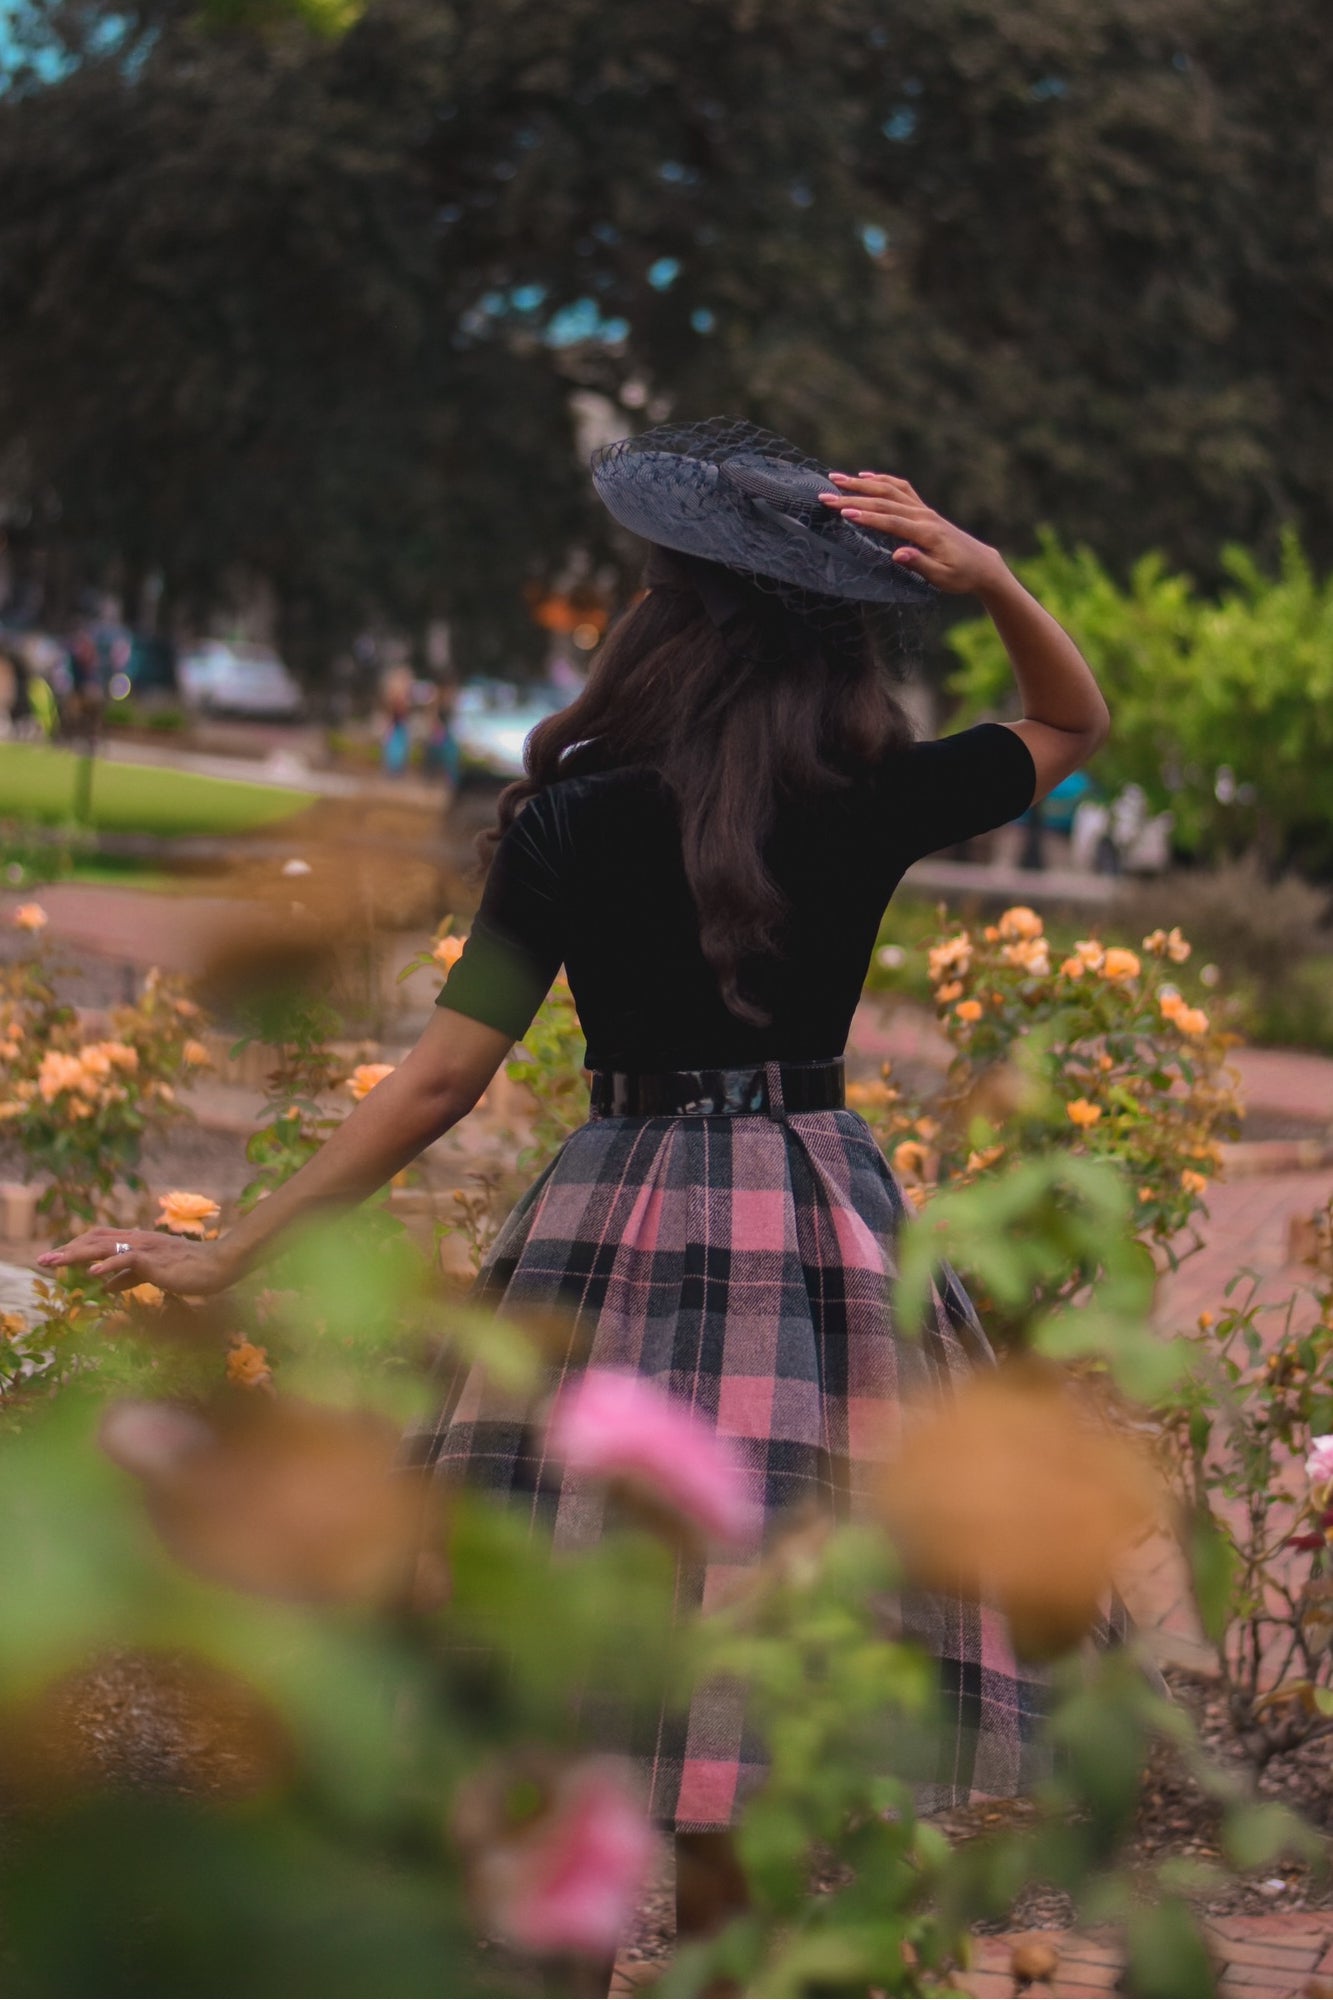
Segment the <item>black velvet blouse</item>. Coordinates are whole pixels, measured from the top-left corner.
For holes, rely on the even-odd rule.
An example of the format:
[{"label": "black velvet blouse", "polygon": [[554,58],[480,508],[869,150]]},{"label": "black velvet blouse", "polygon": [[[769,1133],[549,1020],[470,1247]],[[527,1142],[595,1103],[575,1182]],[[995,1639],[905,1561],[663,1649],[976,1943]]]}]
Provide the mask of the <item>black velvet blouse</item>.
[{"label": "black velvet blouse", "polygon": [[742,984],[772,1014],[769,1027],[753,1027],[728,1011],[700,947],[697,918],[683,867],[675,804],[654,771],[628,767],[558,782],[528,801],[497,849],[469,940],[438,1002],[521,1040],[562,962],[570,981],[593,1069],[654,1071],[821,1059],[842,1054],[885,907],[909,864],[927,854],[1008,822],[1031,805],[1036,784],[1033,760],[1022,738],[1005,726],[987,723],[944,739],[907,744],[851,785],[781,808],[765,858],[791,909],[782,955],[747,966]]}]

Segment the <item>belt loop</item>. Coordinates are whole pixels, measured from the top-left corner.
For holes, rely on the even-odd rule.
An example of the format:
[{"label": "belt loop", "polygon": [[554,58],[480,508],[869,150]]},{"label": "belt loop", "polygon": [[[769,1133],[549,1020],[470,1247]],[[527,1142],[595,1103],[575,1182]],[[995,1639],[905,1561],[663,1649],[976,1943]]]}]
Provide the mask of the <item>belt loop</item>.
[{"label": "belt loop", "polygon": [[768,1062],[763,1065],[767,1086],[768,1103],[767,1116],[775,1122],[785,1122],[786,1115],[782,1077],[782,1066],[780,1062]]}]

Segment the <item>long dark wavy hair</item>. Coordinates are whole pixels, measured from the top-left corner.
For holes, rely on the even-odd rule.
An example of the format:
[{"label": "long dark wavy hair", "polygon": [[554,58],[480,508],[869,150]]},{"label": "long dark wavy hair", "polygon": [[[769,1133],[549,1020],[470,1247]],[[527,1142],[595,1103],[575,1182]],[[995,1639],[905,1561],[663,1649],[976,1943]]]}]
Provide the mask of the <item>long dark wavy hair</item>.
[{"label": "long dark wavy hair", "polygon": [[[497,824],[482,838],[486,858],[530,797],[558,780],[621,766],[655,769],[670,791],[678,809],[685,871],[699,917],[701,944],[730,1012],[759,1026],[769,1018],[742,989],[745,960],[781,952],[786,903],[766,864],[765,849],[779,803],[839,787],[912,733],[887,669],[859,607],[823,600],[783,601],[721,568],[654,549],[646,573],[647,592],[617,623],[595,658],[586,686],[571,704],[536,727],[525,746],[526,774],[500,795]],[[719,591],[728,615],[716,623]]]}]

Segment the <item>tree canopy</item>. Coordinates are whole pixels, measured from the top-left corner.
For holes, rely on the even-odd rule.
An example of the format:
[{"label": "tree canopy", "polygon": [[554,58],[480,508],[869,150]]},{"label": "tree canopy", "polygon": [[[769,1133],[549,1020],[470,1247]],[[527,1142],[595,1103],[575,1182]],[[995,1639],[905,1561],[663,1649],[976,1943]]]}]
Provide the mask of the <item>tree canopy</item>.
[{"label": "tree canopy", "polygon": [[92,0],[38,0],[33,63],[14,67],[0,118],[0,439],[7,491],[33,515],[66,575],[163,573],[178,605],[200,608],[234,575],[268,581],[295,656],[315,667],[361,618],[451,616],[473,664],[523,645],[525,590],[610,547],[579,462],[573,392],[605,395],[627,429],[660,411],[748,414],[843,462],[903,468],[940,505],[1019,552],[1047,521],[1123,568],[1149,545],[1209,578],[1224,540],[1265,548],[1294,520],[1316,562],[1333,560],[1333,402],[1322,347],[1333,301],[1333,258],[1319,136],[1333,56],[1314,0],[940,0],[926,23],[901,0],[621,0],[373,0],[356,16],[342,3],[148,0],[137,11]]}]

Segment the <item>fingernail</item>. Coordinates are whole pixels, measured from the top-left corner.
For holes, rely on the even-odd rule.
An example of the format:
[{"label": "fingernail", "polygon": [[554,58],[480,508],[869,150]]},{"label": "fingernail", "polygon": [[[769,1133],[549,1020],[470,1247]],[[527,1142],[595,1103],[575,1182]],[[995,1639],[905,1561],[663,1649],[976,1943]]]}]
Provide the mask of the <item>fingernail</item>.
[{"label": "fingernail", "polygon": [[858,509],[849,508],[844,511],[843,518],[858,521],[862,519],[863,515],[862,511]]},{"label": "fingernail", "polygon": [[842,505],[842,496],[830,493],[824,493],[819,496],[822,503],[829,505]]},{"label": "fingernail", "polygon": [[828,475],[831,480],[840,481],[848,481],[853,475],[848,475],[842,472],[832,471]]}]

